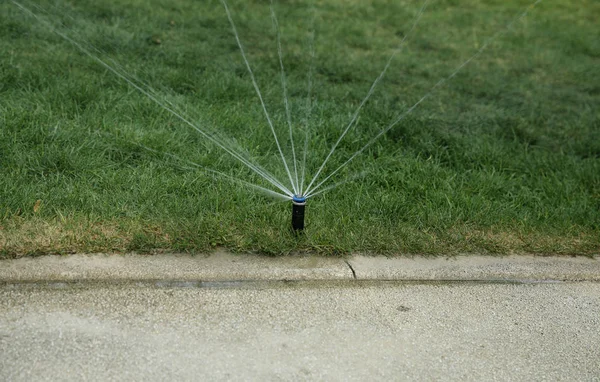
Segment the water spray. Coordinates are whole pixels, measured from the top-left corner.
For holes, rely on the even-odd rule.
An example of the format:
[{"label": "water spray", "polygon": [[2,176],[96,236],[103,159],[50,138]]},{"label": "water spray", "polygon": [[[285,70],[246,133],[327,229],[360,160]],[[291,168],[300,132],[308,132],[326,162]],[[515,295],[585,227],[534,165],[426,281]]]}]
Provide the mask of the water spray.
[{"label": "water spray", "polygon": [[[513,25],[524,17],[543,0],[536,0],[502,29],[498,31],[486,40],[473,55],[463,62],[448,75],[440,80],[412,106],[397,117],[331,173],[315,185],[329,160],[346,134],[354,127],[361,111],[378,84],[383,78],[395,55],[400,52],[407,37],[415,28],[430,0],[425,0],[410,30],[406,33],[399,46],[390,56],[382,71],[372,84],[367,94],[353,114],[351,120],[331,149],[308,185],[304,187],[309,134],[308,122],[312,105],[310,96],[312,87],[312,66],[309,71],[308,84],[308,100],[303,153],[300,182],[299,183],[296,152],[294,143],[281,44],[281,37],[275,13],[271,1],[271,14],[277,35],[277,44],[284,100],[292,150],[293,176],[280,144],[276,131],[247,58],[226,0],[221,0],[224,7],[238,46],[272,133],[291,185],[292,191],[283,185],[277,178],[261,166],[251,160],[215,132],[198,125],[175,105],[162,97],[151,87],[125,71],[123,67],[111,60],[104,60],[95,53],[102,53],[92,45],[88,48],[82,43],[62,32],[16,0],[10,0],[19,8],[39,21],[51,30],[130,85],[161,107],[201,134],[203,138],[215,144],[282,192],[277,192],[233,177],[215,170],[204,168],[208,172],[218,175],[274,196],[292,201],[292,230],[298,234],[304,230],[304,214],[307,199],[323,193],[356,178],[354,177],[325,188],[320,188],[324,184],[408,115],[439,88],[443,86],[480,55],[492,42],[511,29]],[[311,57],[314,61],[314,48],[311,40]],[[191,162],[195,168],[201,166]],[[167,154],[176,159],[175,155]]]},{"label": "water spray", "polygon": [[292,199],[292,228],[294,232],[299,232],[303,231],[304,227],[304,215],[306,203],[306,197],[304,196],[294,195]]}]

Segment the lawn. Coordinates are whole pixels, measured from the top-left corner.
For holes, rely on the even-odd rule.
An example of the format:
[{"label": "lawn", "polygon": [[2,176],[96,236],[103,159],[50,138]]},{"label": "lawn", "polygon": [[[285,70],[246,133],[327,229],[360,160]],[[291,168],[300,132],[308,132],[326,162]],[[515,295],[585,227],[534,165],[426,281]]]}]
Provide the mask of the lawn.
[{"label": "lawn", "polygon": [[[410,29],[423,3],[416,1],[358,1],[336,0],[277,1],[274,6],[279,25],[297,167],[302,169],[305,135],[308,143],[305,185],[312,178],[404,36],[406,42],[320,175],[318,184],[485,44],[496,32],[505,30],[477,57],[322,186],[348,181],[307,201],[305,233],[297,236],[290,231],[291,202],[273,198],[235,179],[279,191],[255,172],[52,30],[68,36],[114,67],[150,87],[153,97],[186,115],[188,120],[274,175],[286,187],[291,188],[278,149],[233,34],[224,8],[219,1],[159,0],[48,1],[24,2],[39,18],[26,14],[9,0],[0,5],[0,257],[50,253],[105,252],[209,251],[214,248],[276,255],[303,252],[326,254],[367,253],[432,255],[474,253],[596,254],[600,252],[600,30],[600,3],[595,0],[572,2],[545,0],[506,30],[506,26],[531,4],[520,0],[433,0],[428,5],[414,31]],[[288,164],[294,169],[275,33],[268,1],[230,0],[228,5]],[[227,174],[218,175],[194,164]]]}]

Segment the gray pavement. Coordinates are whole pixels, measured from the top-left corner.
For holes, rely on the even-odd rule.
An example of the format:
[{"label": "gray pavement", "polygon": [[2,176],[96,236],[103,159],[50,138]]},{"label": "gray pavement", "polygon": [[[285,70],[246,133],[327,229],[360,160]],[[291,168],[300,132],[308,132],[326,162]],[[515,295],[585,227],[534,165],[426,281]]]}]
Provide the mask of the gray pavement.
[{"label": "gray pavement", "polygon": [[304,257],[272,259],[261,257],[218,254],[214,256],[161,256],[155,257],[91,255],[0,261],[0,380],[15,381],[48,380],[466,380],[600,380],[600,270],[597,259],[577,258],[491,258],[479,257],[426,260],[421,258],[403,259],[368,258],[330,259]]}]

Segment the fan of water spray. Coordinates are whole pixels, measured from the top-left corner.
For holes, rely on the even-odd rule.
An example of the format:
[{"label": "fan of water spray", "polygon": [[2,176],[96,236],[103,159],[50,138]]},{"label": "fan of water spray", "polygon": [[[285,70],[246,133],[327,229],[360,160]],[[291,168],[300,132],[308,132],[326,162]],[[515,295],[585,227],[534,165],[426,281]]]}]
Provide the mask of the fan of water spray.
[{"label": "fan of water spray", "polygon": [[220,0],[262,110],[278,151],[279,158],[287,176],[287,185],[251,158],[242,148],[238,147],[217,131],[198,124],[179,107],[171,102],[150,86],[129,73],[116,61],[103,58],[102,51],[90,44],[79,40],[67,34],[39,14],[46,10],[34,4],[25,5],[19,1],[10,0],[20,9],[41,23],[128,84],[202,136],[208,142],[212,143],[259,176],[277,191],[232,176],[220,171],[202,166],[196,163],[184,160],[172,154],[159,152],[146,146],[140,145],[144,149],[166,156],[191,166],[274,197],[292,201],[292,228],[297,231],[304,230],[304,213],[307,200],[322,194],[350,181],[366,175],[361,173],[328,186],[327,183],[345,167],[403,119],[474,60],[494,41],[509,30],[542,0],[538,0],[531,4],[502,29],[498,31],[486,40],[476,52],[433,86],[414,104],[395,118],[341,164],[319,181],[327,164],[344,138],[356,125],[361,111],[385,76],[395,57],[400,53],[415,30],[430,0],[424,0],[413,20],[410,28],[386,62],[380,73],[375,79],[343,130],[306,186],[307,164],[310,136],[309,119],[312,106],[313,73],[315,56],[314,43],[314,25],[312,28],[309,49],[311,64],[308,73],[306,116],[303,126],[304,141],[301,155],[297,155],[296,145],[294,139],[291,106],[289,99],[280,28],[274,5],[272,0],[270,4],[270,17],[276,37],[276,42],[285,116],[291,149],[291,153],[286,157],[274,124],[246,53],[229,6],[226,0]]}]

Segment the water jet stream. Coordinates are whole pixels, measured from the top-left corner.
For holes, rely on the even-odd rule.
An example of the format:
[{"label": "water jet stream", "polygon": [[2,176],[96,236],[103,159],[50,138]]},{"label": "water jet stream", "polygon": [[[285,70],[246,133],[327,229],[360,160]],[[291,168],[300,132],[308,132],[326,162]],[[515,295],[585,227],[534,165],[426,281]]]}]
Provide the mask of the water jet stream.
[{"label": "water jet stream", "polygon": [[291,116],[286,83],[286,76],[283,61],[283,53],[281,43],[281,35],[279,26],[274,8],[273,0],[271,0],[270,8],[272,21],[277,37],[277,46],[281,75],[281,80],[283,92],[283,97],[289,131],[292,153],[296,186],[295,190],[300,193],[302,191],[299,187],[297,164],[292,128]]},{"label": "water jet stream", "polygon": [[333,146],[315,175],[307,187],[306,192],[308,194],[313,184],[318,178],[323,169],[333,153],[334,153],[338,145],[349,131],[356,121],[360,112],[373,93],[378,84],[385,75],[394,57],[404,49],[404,44],[407,39],[412,33],[418,24],[422,15],[425,10],[429,0],[425,0],[422,6],[415,17],[415,19],[410,29],[403,37],[400,43],[388,59],[382,71],[372,84],[368,92],[354,113],[350,121],[343,132]]},{"label": "water jet stream", "polygon": [[251,162],[238,153],[227,147],[210,133],[204,131],[179,112],[167,101],[160,100],[151,90],[144,89],[143,85],[137,83],[129,77],[127,73],[123,73],[119,70],[119,66],[115,67],[112,66],[102,59],[94,54],[80,43],[72,38],[53,27],[50,23],[44,20],[29,9],[15,0],[10,1],[27,14],[34,18],[49,29],[76,47],[82,52],[100,64],[105,68],[123,80],[157,104],[166,110],[207,139],[238,160],[287,195],[291,196],[294,194],[273,177],[271,174],[261,167]]},{"label": "water jet stream", "polygon": [[292,200],[292,196],[285,195],[255,184],[232,176],[222,172],[179,157],[180,156],[150,148],[140,143],[126,140],[125,141],[141,148],[154,153],[172,158],[178,161],[192,166],[196,169],[200,169],[204,171],[224,178],[234,183],[239,183],[244,186],[249,187],[264,193],[270,196],[285,200]]},{"label": "water jet stream", "polygon": [[314,69],[315,55],[314,41],[315,37],[314,27],[315,21],[315,12],[314,3],[313,1],[312,11],[311,26],[310,30],[312,31],[309,39],[310,64],[307,76],[307,89],[306,112],[304,124],[304,139],[303,156],[301,170],[300,194],[304,195],[304,187],[306,168],[306,161],[308,149],[309,135],[309,126],[312,109],[313,106],[311,98],[312,88],[312,78]]},{"label": "water jet stream", "polygon": [[[189,116],[189,111],[183,111],[179,105],[173,103],[165,96],[161,96],[159,92],[152,87],[149,83],[145,82],[127,70],[117,61],[113,59],[104,51],[95,46],[88,41],[83,40],[78,42],[86,45],[89,49],[94,51],[98,57],[105,57],[106,61],[110,62],[113,67],[120,71],[123,76],[138,84],[146,89],[156,97],[167,104],[180,114],[191,120],[196,120],[200,119],[197,115]],[[233,151],[237,151],[239,155],[245,157],[245,159],[252,163],[269,176],[276,181],[275,177],[259,165],[251,160],[248,152],[235,141],[233,141],[213,129],[206,132],[212,135],[214,139],[218,140],[224,145],[229,147]],[[62,14],[60,15],[68,18],[76,24],[80,21],[65,12],[56,5],[51,5],[54,10]],[[41,6],[35,3],[29,2],[28,4],[47,15],[51,14]],[[69,28],[63,23],[59,21],[57,22],[62,28],[67,29]]]},{"label": "water jet stream", "polygon": [[261,93],[250,65],[246,57],[244,49],[242,45],[234,22],[227,4],[226,0],[221,0],[224,7],[238,46],[247,69],[251,78],[252,83],[260,101],[264,113],[273,135],[283,163],[293,189],[295,194],[298,194],[299,192],[293,181],[291,173],[284,155],[272,122]]},{"label": "water jet stream", "polygon": [[454,77],[466,66],[475,59],[494,41],[509,30],[510,30],[513,24],[525,17],[533,8],[544,0],[538,0],[530,5],[502,29],[495,33],[485,41],[483,45],[470,57],[459,65],[450,75],[440,80],[423,96],[412,106],[406,111],[402,113],[386,127],[379,132],[375,137],[370,140],[347,160],[313,188],[316,190],[328,180],[375,142],[383,135],[393,128],[398,123],[408,115],[424,101],[428,98],[439,88],[445,84]]}]

